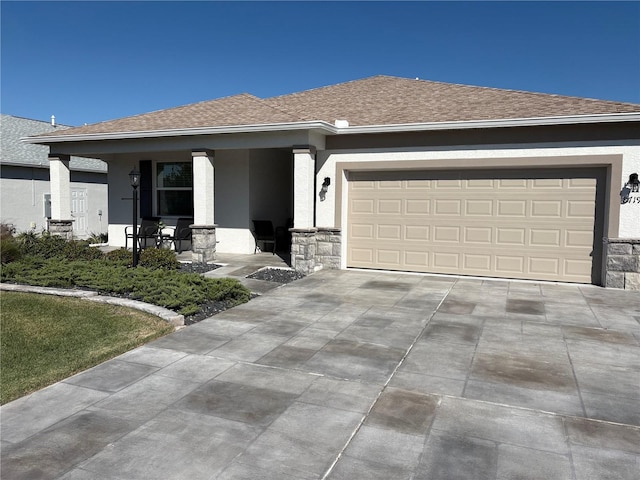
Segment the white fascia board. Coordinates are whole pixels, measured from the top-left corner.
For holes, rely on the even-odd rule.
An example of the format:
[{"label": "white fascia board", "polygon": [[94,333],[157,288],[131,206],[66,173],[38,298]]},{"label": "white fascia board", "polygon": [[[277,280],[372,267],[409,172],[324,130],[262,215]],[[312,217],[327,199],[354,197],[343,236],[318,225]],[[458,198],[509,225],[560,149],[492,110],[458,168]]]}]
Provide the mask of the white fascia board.
[{"label": "white fascia board", "polygon": [[353,126],[337,129],[337,134],[382,133],[421,131],[454,130],[459,129],[479,129],[530,126],[584,124],[640,121],[640,113],[621,113],[619,114],[605,114],[570,116],[542,117],[511,119],[445,122],[363,126]]},{"label": "white fascia board", "polygon": [[135,139],[186,136],[244,133],[256,133],[299,130],[314,130],[324,134],[339,134],[396,133],[401,132],[499,128],[529,126],[546,126],[640,121],[640,113],[599,114],[585,115],[482,120],[380,125],[337,127],[325,121],[320,121],[230,126],[122,132],[68,135],[23,137],[20,142],[35,144],[45,144],[69,142]]},{"label": "white fascia board", "polygon": [[177,129],[100,133],[69,135],[21,137],[21,142],[35,144],[43,144],[67,142],[137,139],[152,138],[186,136],[244,133],[257,133],[296,130],[319,130],[325,133],[336,133],[334,127],[323,121],[314,121],[310,122],[247,125],[237,125],[218,127],[206,127]]}]

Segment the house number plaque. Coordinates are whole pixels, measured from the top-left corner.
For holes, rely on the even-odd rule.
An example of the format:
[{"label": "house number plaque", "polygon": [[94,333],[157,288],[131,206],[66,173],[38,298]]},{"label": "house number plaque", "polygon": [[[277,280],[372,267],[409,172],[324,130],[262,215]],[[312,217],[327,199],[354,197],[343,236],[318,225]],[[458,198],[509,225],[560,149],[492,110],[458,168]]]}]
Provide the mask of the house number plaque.
[{"label": "house number plaque", "polygon": [[620,193],[621,199],[621,204],[633,204],[640,205],[640,182],[639,178],[638,173],[633,173],[629,175],[628,181],[624,185]]}]

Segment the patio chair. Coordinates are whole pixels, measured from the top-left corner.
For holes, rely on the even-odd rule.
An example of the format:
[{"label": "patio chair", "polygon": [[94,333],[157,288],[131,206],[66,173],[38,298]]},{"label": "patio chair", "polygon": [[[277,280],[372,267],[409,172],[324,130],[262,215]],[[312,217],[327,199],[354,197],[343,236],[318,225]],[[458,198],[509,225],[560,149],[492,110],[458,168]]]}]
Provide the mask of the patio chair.
[{"label": "patio chair", "polygon": [[[158,227],[159,217],[143,217],[139,226],[138,233],[138,244],[141,249],[146,248],[148,239],[149,240],[150,238],[155,246],[159,229]],[[133,230],[132,226],[125,226],[125,248],[128,248],[128,239],[131,238],[133,242]]]},{"label": "patio chair", "polygon": [[253,233],[255,240],[255,244],[254,255],[258,250],[258,242],[262,242],[264,247],[266,248],[266,244],[270,243],[273,244],[273,249],[272,251],[275,256],[277,243],[274,228],[272,222],[268,220],[253,220],[254,229],[252,233]]},{"label": "patio chair", "polygon": [[165,239],[173,242],[175,251],[178,253],[182,253],[182,242],[187,241],[191,242],[192,238],[192,231],[190,225],[194,224],[193,223],[193,218],[178,218],[176,225],[173,231],[173,234]]}]

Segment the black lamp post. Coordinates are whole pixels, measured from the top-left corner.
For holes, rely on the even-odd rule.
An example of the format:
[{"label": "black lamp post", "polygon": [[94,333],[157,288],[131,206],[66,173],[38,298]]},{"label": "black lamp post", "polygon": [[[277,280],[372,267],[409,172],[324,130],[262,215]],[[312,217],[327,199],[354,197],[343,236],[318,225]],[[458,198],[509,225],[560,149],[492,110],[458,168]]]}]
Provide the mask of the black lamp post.
[{"label": "black lamp post", "polygon": [[138,234],[137,219],[138,215],[137,211],[138,197],[138,193],[137,189],[140,183],[140,173],[135,166],[134,169],[129,173],[130,181],[131,185],[133,189],[133,267],[137,267],[138,261]]}]

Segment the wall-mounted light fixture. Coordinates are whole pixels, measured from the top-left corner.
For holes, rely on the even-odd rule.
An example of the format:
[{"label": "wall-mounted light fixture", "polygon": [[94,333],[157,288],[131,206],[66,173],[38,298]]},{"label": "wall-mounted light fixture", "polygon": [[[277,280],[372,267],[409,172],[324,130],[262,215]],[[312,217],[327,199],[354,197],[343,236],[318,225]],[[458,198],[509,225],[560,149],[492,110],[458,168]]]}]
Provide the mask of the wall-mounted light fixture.
[{"label": "wall-mounted light fixture", "polygon": [[324,182],[323,180],[322,186],[319,193],[320,200],[323,201],[326,199],[326,194],[328,190],[328,186],[330,185],[331,181],[329,177],[325,177]]}]

